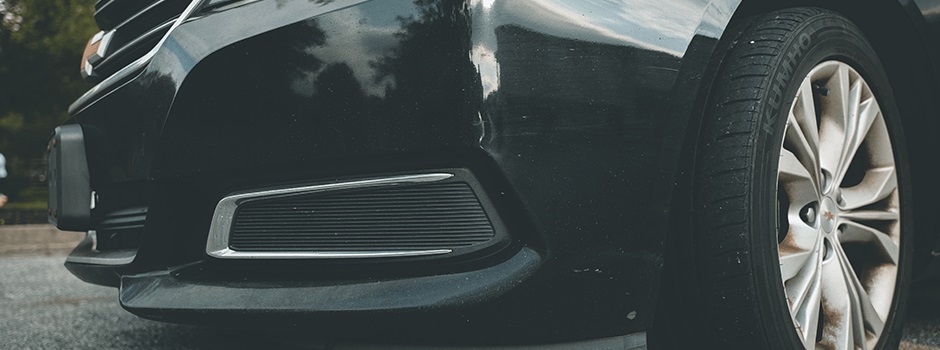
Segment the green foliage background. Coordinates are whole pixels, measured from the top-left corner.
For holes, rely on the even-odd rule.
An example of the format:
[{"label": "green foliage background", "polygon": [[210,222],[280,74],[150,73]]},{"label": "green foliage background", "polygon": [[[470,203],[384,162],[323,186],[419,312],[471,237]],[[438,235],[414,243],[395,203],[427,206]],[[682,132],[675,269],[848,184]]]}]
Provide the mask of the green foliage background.
[{"label": "green foliage background", "polygon": [[0,0],[0,152],[6,156],[9,177],[0,181],[0,191],[10,197],[9,207],[44,208],[46,197],[44,178],[44,154],[47,140],[55,126],[66,120],[68,105],[91,86],[82,79],[79,71],[81,55],[86,42],[98,30],[93,17],[95,0]]}]

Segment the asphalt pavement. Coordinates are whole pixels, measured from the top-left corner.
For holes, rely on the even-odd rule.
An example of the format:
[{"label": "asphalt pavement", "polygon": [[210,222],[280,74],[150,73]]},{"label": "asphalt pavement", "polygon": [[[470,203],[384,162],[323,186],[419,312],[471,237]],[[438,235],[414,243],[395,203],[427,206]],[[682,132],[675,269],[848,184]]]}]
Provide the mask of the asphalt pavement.
[{"label": "asphalt pavement", "polygon": [[[123,310],[117,302],[117,289],[84,283],[68,273],[62,264],[68,249],[81,235],[59,235],[45,240],[25,239],[0,225],[0,349],[246,349],[290,348],[313,349],[386,349],[387,347],[349,344],[328,346],[315,341],[298,339],[288,340],[268,335],[163,323],[141,319]],[[931,298],[932,291],[919,290],[906,325],[902,350],[940,350],[940,296]],[[51,229],[45,226],[27,228],[42,235]]]}]

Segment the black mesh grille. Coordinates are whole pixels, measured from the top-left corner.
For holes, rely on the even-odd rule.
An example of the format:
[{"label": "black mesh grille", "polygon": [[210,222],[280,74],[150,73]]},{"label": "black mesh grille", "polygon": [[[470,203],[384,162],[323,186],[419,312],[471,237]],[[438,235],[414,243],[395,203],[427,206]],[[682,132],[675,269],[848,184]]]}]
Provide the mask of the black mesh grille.
[{"label": "black mesh grille", "polygon": [[139,13],[160,0],[98,0],[95,5],[95,19],[101,29],[106,30],[113,29],[116,25]]},{"label": "black mesh grille", "polygon": [[490,241],[495,235],[493,227],[472,189],[465,183],[450,183],[377,189],[322,195],[304,195],[278,199],[252,201],[241,205],[236,212],[230,236],[230,248],[241,251],[389,251],[451,249],[465,248]]}]

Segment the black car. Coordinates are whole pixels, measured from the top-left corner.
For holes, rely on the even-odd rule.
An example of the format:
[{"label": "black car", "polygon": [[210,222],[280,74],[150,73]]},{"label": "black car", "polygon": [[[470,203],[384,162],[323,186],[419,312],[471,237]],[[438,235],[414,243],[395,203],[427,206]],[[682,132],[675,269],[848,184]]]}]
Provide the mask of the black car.
[{"label": "black car", "polygon": [[937,241],[937,131],[940,61],[940,1],[662,0],[97,0],[95,18],[102,31],[87,46],[81,73],[96,85],[70,107],[71,118],[56,130],[49,144],[50,221],[63,230],[88,231],[87,237],[67,259],[66,268],[86,282],[118,287],[122,307],[137,315],[154,320],[307,333],[326,339],[445,345],[558,345],[574,348],[627,348],[816,349],[896,349],[912,280],[930,277]]}]

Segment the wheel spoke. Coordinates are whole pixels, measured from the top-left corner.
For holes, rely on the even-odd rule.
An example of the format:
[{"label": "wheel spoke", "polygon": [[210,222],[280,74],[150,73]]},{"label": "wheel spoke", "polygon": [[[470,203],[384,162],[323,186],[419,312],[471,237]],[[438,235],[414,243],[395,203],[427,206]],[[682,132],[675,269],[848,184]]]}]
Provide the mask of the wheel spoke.
[{"label": "wheel spoke", "polygon": [[[867,135],[875,119],[880,111],[874,99],[872,98],[860,104],[852,111],[858,115],[846,122],[849,122],[846,132],[846,137],[836,175],[834,177],[835,184],[841,184],[851,164],[854,160],[859,148]],[[857,94],[860,89],[857,85],[853,89],[853,94]]]},{"label": "wheel spoke", "polygon": [[808,146],[812,150],[814,155],[818,153],[819,136],[818,125],[817,127],[818,118],[815,107],[815,99],[811,79],[808,77],[803,81],[799,90],[796,104],[792,114],[800,127]]},{"label": "wheel spoke", "polygon": [[848,188],[844,188],[841,193],[844,204],[840,205],[843,210],[851,210],[863,207],[885,199],[897,189],[896,169],[892,166],[888,167],[875,168],[867,171],[861,183],[855,186]]},{"label": "wheel spoke", "polygon": [[782,149],[779,162],[779,179],[783,191],[785,191],[792,206],[799,208],[818,199],[818,193],[814,178],[804,164],[798,160],[796,155],[788,150]]},{"label": "wheel spoke", "polygon": [[785,253],[781,252],[780,257],[780,261],[781,273],[784,281],[789,281],[795,277],[808,265],[811,260],[810,258],[814,255],[812,251],[798,251],[800,252]]},{"label": "wheel spoke", "polygon": [[842,65],[838,65],[828,85],[830,89],[829,95],[831,99],[830,106],[831,116],[835,118],[841,119],[842,125],[848,125],[845,122],[846,116],[850,115],[851,106],[850,101],[851,92],[850,73],[848,66]]},{"label": "wheel spoke", "polygon": [[868,293],[859,280],[850,262],[841,247],[836,247],[835,251],[841,263],[846,282],[850,300],[852,303],[852,323],[856,344],[863,349],[867,349],[866,341],[867,335],[867,331],[871,332],[875,338],[879,337],[884,327],[884,321],[877,312],[869,297]]},{"label": "wheel spoke", "polygon": [[[780,253],[780,262],[783,263],[785,256],[804,253],[814,251],[818,249],[820,242],[819,230],[804,223],[798,218],[799,214],[794,211],[790,211],[789,217],[790,225],[790,229],[783,241],[778,244],[778,250]],[[796,259],[796,257],[787,257],[787,259]],[[809,258],[805,258],[800,262],[804,262]],[[785,281],[790,278],[784,278]]]},{"label": "wheel spoke", "polygon": [[822,310],[826,316],[826,321],[823,327],[823,336],[821,342],[822,348],[831,349],[846,350],[855,349],[852,331],[851,316],[852,311],[847,284],[843,274],[840,259],[830,258],[824,261],[822,265],[822,287],[821,292]]},{"label": "wheel spoke", "polygon": [[[818,183],[818,166],[816,156],[817,152],[814,145],[811,145],[803,131],[791,113],[786,135],[787,139],[785,147],[793,149],[792,154],[796,161],[800,163],[806,174],[799,174],[804,175],[810,180],[815,188],[819,188]],[[784,149],[788,152],[792,151]]]},{"label": "wheel spoke", "polygon": [[826,112],[822,120],[820,164],[832,177],[832,182],[836,185],[840,184],[855,157],[859,148],[868,134],[873,123],[880,114],[880,109],[875,99],[871,96],[863,101],[864,83],[860,78],[850,85],[850,74],[845,66],[840,66],[828,85],[832,87],[830,95],[827,99]]},{"label": "wheel spoke", "polygon": [[795,319],[799,323],[802,333],[802,338],[805,349],[814,349],[816,343],[819,324],[819,317],[821,309],[821,272],[817,271],[807,297],[802,301],[801,306],[795,315]]},{"label": "wheel spoke", "polygon": [[818,139],[819,139],[813,89],[809,77],[802,84],[788,116],[784,147],[790,150],[808,172],[815,188],[819,188]]},{"label": "wheel spoke", "polygon": [[876,245],[879,250],[888,258],[890,262],[897,265],[899,256],[899,246],[891,238],[888,234],[871,227],[853,221],[843,220],[844,229],[839,236],[839,240],[844,243],[867,243]]},{"label": "wheel spoke", "polygon": [[812,181],[813,178],[809,170],[800,161],[794,153],[785,149],[781,152],[779,164],[780,178],[782,182],[791,182]]},{"label": "wheel spoke", "polygon": [[861,139],[858,135],[861,129],[859,112],[860,110],[859,101],[861,97],[861,82],[858,82],[851,87],[844,103],[848,109],[843,116],[844,136],[839,155],[839,161],[836,169],[831,169],[833,174],[833,183],[837,185],[840,184],[851,163],[863,137],[867,132],[867,126]]},{"label": "wheel spoke", "polygon": [[810,270],[807,286],[801,291],[794,291],[787,287],[787,295],[799,295],[798,299],[789,300],[792,304],[790,311],[800,330],[803,342],[803,347],[807,349],[814,349],[816,342],[816,331],[819,326],[820,297],[822,292],[822,254],[815,252],[812,258],[813,261],[812,268],[806,270]]},{"label": "wheel spoke", "polygon": [[855,211],[844,212],[840,214],[841,218],[858,222],[863,221],[893,221],[898,220],[900,216],[899,213],[893,210],[861,210]]},{"label": "wheel spoke", "polygon": [[[809,252],[804,252],[781,256],[782,271],[786,271],[783,261],[788,260],[795,265],[800,265],[800,270],[791,278],[784,276],[786,292],[788,296],[791,313],[794,317],[794,321],[799,329],[806,349],[810,349],[814,347],[819,320],[821,297],[821,284],[823,255],[818,246]],[[821,245],[823,240],[819,239],[816,244]],[[805,256],[805,261],[800,262]]]},{"label": "wheel spoke", "polygon": [[845,144],[847,127],[846,118],[848,114],[849,78],[847,69],[839,65],[827,82],[828,94],[820,100],[821,104],[820,126],[819,133],[819,159],[821,168],[827,172],[829,176],[835,175],[839,166],[842,150]]}]

